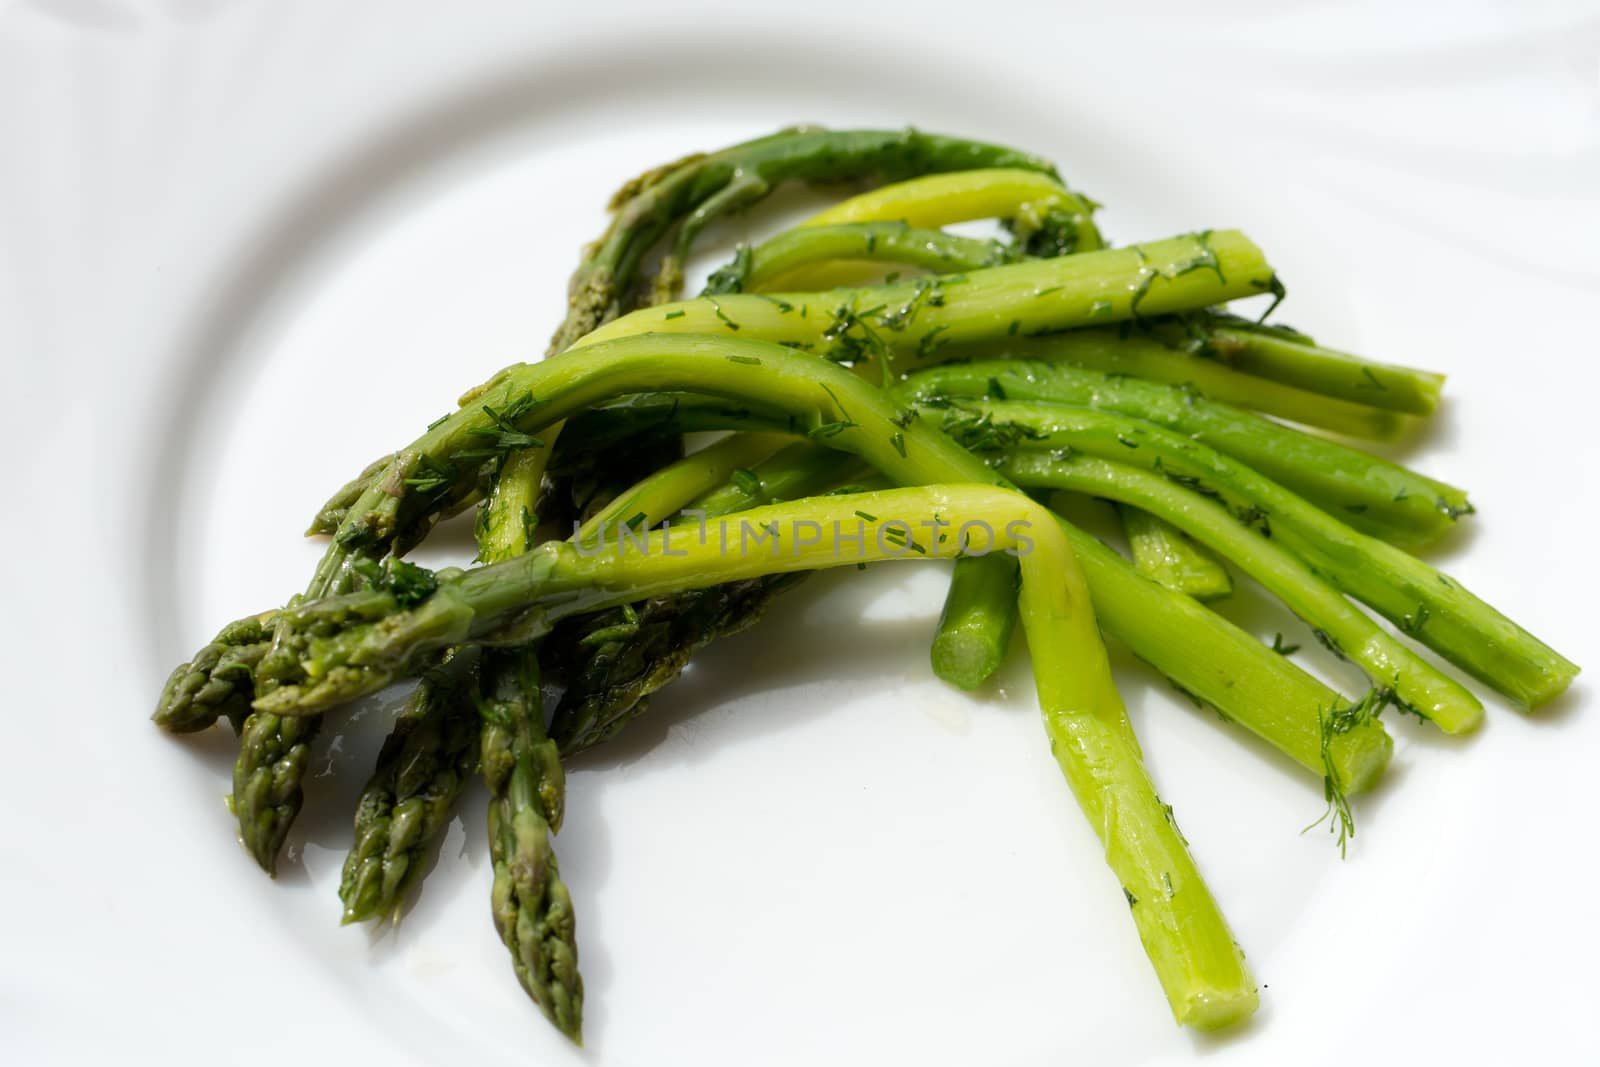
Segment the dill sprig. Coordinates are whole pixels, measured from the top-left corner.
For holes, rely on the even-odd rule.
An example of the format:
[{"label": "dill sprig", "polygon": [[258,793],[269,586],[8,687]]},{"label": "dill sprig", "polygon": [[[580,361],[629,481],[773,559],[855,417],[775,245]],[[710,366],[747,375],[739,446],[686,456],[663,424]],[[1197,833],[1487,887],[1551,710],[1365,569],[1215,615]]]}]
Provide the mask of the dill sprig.
[{"label": "dill sprig", "polygon": [[493,424],[487,427],[473,427],[467,431],[472,436],[482,438],[489,442],[484,448],[464,450],[458,453],[460,457],[474,460],[493,459],[499,465],[511,452],[543,446],[543,440],[521,430],[517,423],[538,404],[531,393],[525,393],[500,410],[486,403],[480,408]]},{"label": "dill sprig", "polygon": [[431,570],[392,556],[387,556],[381,561],[365,557],[351,564],[352,570],[363,578],[370,588],[391,593],[401,608],[409,608],[428,598],[438,587],[437,578]]},{"label": "dill sprig", "polygon": [[1303,829],[1303,834],[1327,821],[1330,834],[1335,834],[1342,859],[1346,857],[1348,842],[1355,837],[1355,823],[1346,793],[1332,760],[1331,749],[1334,739],[1375,720],[1394,699],[1393,691],[1386,687],[1372,689],[1361,699],[1345,707],[1335,707],[1325,714],[1319,712],[1320,748],[1324,769],[1324,790],[1327,807],[1321,816]]},{"label": "dill sprig", "polygon": [[979,411],[952,403],[946,408],[942,426],[944,432],[970,451],[979,452],[1006,451],[1024,441],[1040,439],[1047,435],[1032,427],[1012,422],[996,422],[991,412]]}]

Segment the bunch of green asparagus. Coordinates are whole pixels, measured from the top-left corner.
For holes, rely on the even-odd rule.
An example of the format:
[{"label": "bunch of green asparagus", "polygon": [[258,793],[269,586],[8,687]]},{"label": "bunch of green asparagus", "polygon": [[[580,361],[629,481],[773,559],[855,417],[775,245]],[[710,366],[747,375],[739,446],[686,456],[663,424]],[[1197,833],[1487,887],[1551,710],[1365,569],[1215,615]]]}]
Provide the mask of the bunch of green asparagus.
[{"label": "bunch of green asparagus", "polygon": [[[1443,377],[1323,348],[1302,333],[1224,311],[1231,300],[1286,292],[1261,251],[1240,232],[1220,229],[1112,249],[1094,225],[1095,202],[1069,189],[1047,161],[1003,147],[925,133],[794,129],[660,167],[627,184],[612,201],[610,228],[584,253],[546,360],[505,368],[403,448],[380,458],[328,500],[311,529],[332,539],[306,590],[281,607],[232,622],[168,679],[153,718],[170,732],[199,731],[227,718],[241,738],[231,800],[244,846],[270,874],[299,811],[311,747],[326,717],[397,680],[417,678],[360,798],[339,891],[346,923],[396,916],[417,887],[461,794],[479,773],[490,792],[491,911],[519,982],[563,1034],[580,1041],[583,998],[572,903],[552,848],[564,811],[563,758],[616,736],[706,643],[755,623],[766,604],[816,569],[881,561],[955,558],[954,576],[930,651],[934,672],[963,689],[979,689],[997,670],[1020,618],[1052,752],[1096,831],[1178,1023],[1213,1030],[1249,1017],[1259,996],[1240,950],[1147,771],[1108,668],[1102,632],[1122,642],[1179,688],[1320,777],[1341,848],[1354,830],[1349,797],[1379,780],[1392,748],[1380,714],[1391,705],[1457,734],[1483,718],[1478,697],[1413,646],[1420,644],[1525,710],[1560,695],[1579,668],[1416,555],[1473,510],[1462,490],[1365,453],[1349,440],[1388,438],[1436,409]],[[794,180],[864,188],[804,224],[737,252],[695,299],[680,299],[686,264],[707,226]],[[1275,595],[1365,679],[1343,695],[1204,605],[1232,592],[1231,565]],[[476,507],[476,565],[431,572],[402,558],[443,518]],[[1061,493],[1113,501],[1126,533],[1127,557],[1061,518]],[[1002,224],[993,240],[952,235],[945,227],[980,219]],[[686,433],[725,431],[724,437],[685,456]]]}]

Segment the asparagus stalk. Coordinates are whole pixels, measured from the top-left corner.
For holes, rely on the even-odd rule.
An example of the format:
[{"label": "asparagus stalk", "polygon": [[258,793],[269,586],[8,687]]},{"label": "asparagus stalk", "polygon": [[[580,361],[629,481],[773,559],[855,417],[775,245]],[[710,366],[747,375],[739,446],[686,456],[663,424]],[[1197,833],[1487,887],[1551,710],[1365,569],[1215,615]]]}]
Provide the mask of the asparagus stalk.
[{"label": "asparagus stalk", "polygon": [[1045,451],[1060,447],[1154,471],[1191,488],[1218,496],[1239,518],[1296,555],[1332,584],[1379,612],[1407,634],[1521,706],[1534,709],[1564,692],[1579,668],[1445,574],[1385,542],[1361,534],[1251,468],[1188,437],[1111,412],[1037,403],[972,400],[961,410],[951,409],[946,428],[963,437],[963,426],[978,425],[984,439],[1026,440],[1026,448]]},{"label": "asparagus stalk", "polygon": [[695,518],[718,518],[759,506],[822,494],[829,489],[848,483],[866,481],[872,469],[855,458],[804,442],[795,442],[750,468],[753,478],[732,480],[700,495],[684,508],[685,515]]},{"label": "asparagus stalk", "polygon": [[478,764],[478,721],[474,705],[479,654],[474,646],[451,652],[439,667],[426,672],[399,716],[378,757],[376,769],[363,790],[356,809],[354,843],[344,865],[339,889],[345,924],[395,914],[412,887],[420,882],[429,850],[446,828],[451,810]]},{"label": "asparagus stalk", "polygon": [[488,833],[493,872],[492,909],[496,927],[509,951],[518,980],[547,1018],[575,1043],[581,1044],[583,984],[578,968],[573,907],[550,840],[563,815],[564,776],[555,744],[545,736],[542,705],[534,702],[540,692],[537,649],[524,647],[491,651],[484,671],[485,691],[479,706],[483,717],[481,762],[490,793]]},{"label": "asparagus stalk", "polygon": [[557,661],[571,666],[549,730],[564,756],[574,754],[610,739],[647,710],[649,696],[677,678],[695,653],[717,638],[728,636],[756,623],[772,598],[802,581],[804,574],[789,574],[723,583],[714,587],[655,597],[557,624],[543,646]]},{"label": "asparagus stalk", "polygon": [[1142,573],[1173,591],[1192,596],[1203,602],[1228,597],[1232,591],[1231,577],[1223,564],[1176,527],[1140,508],[1120,504],[1117,509],[1135,566]]},{"label": "asparagus stalk", "polygon": [[[841,277],[832,260],[892,261],[927,267],[941,273],[998,265],[1032,254],[1059,255],[1102,248],[1104,243],[1092,221],[1093,202],[1072,193],[1050,176],[1022,170],[988,169],[934,175],[886,186],[835,205],[797,228],[753,250],[741,249],[733,264],[715,274],[707,288],[713,292],[757,291],[762,288],[817,289],[834,287]],[[1013,245],[953,237],[933,227],[981,218],[1001,218],[1019,234]]]},{"label": "asparagus stalk", "polygon": [[738,434],[729,436],[662,469],[617,497],[574,532],[574,539],[581,544],[603,543],[608,530],[615,539],[623,528],[650,527],[679,510],[685,503],[726,484],[737,475],[743,475],[788,443],[787,437],[775,434]]},{"label": "asparagus stalk", "polygon": [[1020,575],[1017,566],[1006,556],[991,555],[957,560],[930,651],[930,661],[938,678],[969,692],[982,686],[1001,667],[1009,647],[1015,618],[1010,607]]},{"label": "asparagus stalk", "polygon": [[[493,870],[492,907],[494,919],[520,983],[549,1020],[575,1043],[581,1044],[583,984],[578,970],[574,914],[569,892],[561,879],[551,836],[559,829],[564,812],[564,772],[554,743],[546,735],[537,644],[488,651],[480,682],[480,761],[489,791],[488,833]],[[533,516],[551,450],[534,445],[507,455],[481,512],[477,533],[480,559],[488,563],[513,564],[534,547],[536,522]]]},{"label": "asparagus stalk", "polygon": [[1174,345],[1249,373],[1330,397],[1409,414],[1430,415],[1436,408],[1444,376],[1433,372],[1374,362],[1314,344],[1309,337],[1287,327],[1263,325],[1229,315],[1206,315],[1152,324],[1152,332]]},{"label": "asparagus stalk", "polygon": [[965,343],[1129,320],[1139,316],[1194,309],[1266,291],[1277,283],[1260,250],[1238,231],[1212,231],[1117,249],[998,266],[961,275],[826,293],[742,294],[703,297],[639,310],[602,326],[578,342],[575,349],[640,332],[704,333],[772,341],[845,363],[881,363],[897,354],[911,358],[945,344]]},{"label": "asparagus stalk", "polygon": [[913,175],[999,166],[1055,174],[1048,162],[1011,149],[914,131],[829,131],[814,127],[784,131],[705,155],[694,155],[628,183],[612,199],[613,221],[605,234],[587,251],[569,286],[569,315],[552,340],[552,351],[560,351],[625,309],[645,255],[676,229],[656,286],[662,296],[674,294],[681,283],[682,266],[697,235],[715,218],[751,206],[787,179],[815,181],[875,177],[892,181]]},{"label": "asparagus stalk", "polygon": [[930,534],[912,551],[919,527],[965,530],[981,524],[993,533],[992,549],[1016,552],[1024,574],[1019,610],[1029,640],[1045,724],[1058,762],[1105,846],[1107,860],[1134,904],[1134,920],[1179,1022],[1207,1029],[1235,1023],[1255,1010],[1256,990],[1228,928],[1144,770],[1136,741],[1115,691],[1089,606],[1089,592],[1056,519],[1027,498],[1002,487],[964,484],[810,499],[751,511],[739,529],[769,531],[770,550],[733,552],[685,527],[651,534],[642,550],[585,556],[572,544],[545,543],[526,557],[440,578],[438,591],[421,605],[398,614],[393,595],[374,591],[297,608],[294,622],[322,635],[300,663],[309,684],[297,690],[307,709],[319,707],[318,682],[339,671],[341,696],[383,685],[430,649],[471,639],[493,640],[508,627],[519,636],[577,603],[582,608],[630,602],[644,592],[659,594],[770,574],[899,558],[937,558],[945,543]]},{"label": "asparagus stalk", "polygon": [[757,292],[780,285],[793,289],[820,288],[816,267],[837,261],[890,263],[921,268],[936,274],[949,274],[1001,265],[1021,259],[1021,250],[999,241],[959,237],[939,230],[912,227],[901,221],[876,221],[793,228],[755,247],[741,246],[730,262],[711,274],[701,295]]},{"label": "asparagus stalk", "polygon": [[1085,455],[1056,456],[1038,451],[1020,450],[1006,459],[1000,469],[1013,481],[1027,488],[1069,489],[1104,497],[1156,514],[1226,557],[1275,595],[1326,640],[1364,670],[1376,688],[1391,690],[1403,705],[1434,722],[1448,733],[1458,733],[1474,728],[1482,721],[1483,707],[1473,695],[1389,634],[1294,554],[1243,524],[1226,508],[1155,473]]},{"label": "asparagus stalk", "polygon": [[1324,395],[1251,374],[1219,361],[1185,353],[1140,330],[1099,328],[1073,330],[1035,338],[1014,338],[972,346],[949,346],[935,354],[942,362],[947,360],[1063,363],[1109,375],[1133,377],[1194,390],[1210,400],[1358,438],[1388,440],[1396,436],[1403,426],[1403,417],[1395,412]]},{"label": "asparagus stalk", "polygon": [[899,393],[913,400],[992,397],[1086,407],[1116,412],[1175,431],[1233,457],[1361,529],[1403,544],[1426,543],[1450,527],[1458,516],[1472,511],[1464,491],[1335,442],[1306,434],[1198,396],[1182,388],[1106,375],[1066,365],[1000,361],[938,366],[915,374]]},{"label": "asparagus stalk", "polygon": [[803,226],[811,227],[896,220],[918,228],[935,228],[954,223],[982,219],[1002,219],[1012,224],[1025,239],[1054,226],[1055,232],[1047,235],[1051,247],[1034,251],[1054,255],[1103,247],[1103,242],[1091,218],[1097,203],[1068,190],[1055,176],[1034,169],[990,167],[927,175],[892,184],[847,199],[811,217]]}]

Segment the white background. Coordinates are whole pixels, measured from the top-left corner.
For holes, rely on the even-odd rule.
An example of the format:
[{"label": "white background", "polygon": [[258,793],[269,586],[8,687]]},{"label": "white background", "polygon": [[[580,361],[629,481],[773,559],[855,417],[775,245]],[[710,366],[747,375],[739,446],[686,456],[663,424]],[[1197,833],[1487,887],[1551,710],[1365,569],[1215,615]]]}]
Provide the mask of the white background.
[{"label": "white background", "polygon": [[[227,620],[298,589],[320,549],[297,534],[325,493],[503,363],[538,353],[561,313],[563,282],[617,182],[654,163],[798,121],[925,127],[1019,144],[1056,159],[1070,181],[1106,203],[1103,226],[1118,243],[1204,227],[1241,226],[1265,247],[1293,290],[1283,316],[1334,345],[1449,372],[1448,402],[1430,433],[1395,454],[1472,490],[1481,515],[1437,557],[1453,573],[1581,663],[1594,665],[1596,304],[1600,282],[1600,19],[1591,3],[1321,4],[1140,2],[1121,16],[1063,5],[544,5],[499,3],[38,0],[0,4],[0,330],[9,502],[0,541],[9,576],[0,617],[8,683],[0,727],[0,1055],[10,1062],[284,1063],[285,1057],[389,1063],[1096,1063],[1596,1062],[1596,734],[1585,683],[1533,720],[1494,704],[1481,734],[1453,742],[1400,722],[1390,779],[1357,805],[1359,835],[1345,863],[1323,834],[1297,832],[1321,810],[1320,785],[1184,702],[1113,650],[1152,767],[1266,988],[1255,1023],[1219,1041],[1174,1028],[1110,877],[1047,752],[1020,655],[995,692],[970,700],[932,681],[924,652],[943,580],[932,568],[813,580],[758,628],[709,652],[629,738],[579,761],[559,850],[576,902],[589,1001],[586,1051],[571,1051],[522,998],[489,922],[481,798],[466,805],[413,912],[383,936],[338,927],[333,886],[384,709],[370,706],[319,759],[307,812],[276,885],[239,852],[221,803],[233,750],[226,731],[175,742],[145,720],[165,672]],[[1246,588],[1228,611],[1260,632],[1304,632]]]}]

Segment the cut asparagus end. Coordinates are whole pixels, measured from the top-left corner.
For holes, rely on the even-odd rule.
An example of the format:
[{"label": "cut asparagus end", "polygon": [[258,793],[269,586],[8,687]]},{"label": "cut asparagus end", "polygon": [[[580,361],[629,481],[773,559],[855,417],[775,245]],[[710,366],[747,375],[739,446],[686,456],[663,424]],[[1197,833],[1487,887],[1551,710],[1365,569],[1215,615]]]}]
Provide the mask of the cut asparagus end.
[{"label": "cut asparagus end", "polygon": [[1181,1025],[1208,1032],[1223,1029],[1240,1023],[1252,1016],[1259,1005],[1259,995],[1255,987],[1247,990],[1237,989],[1196,991],[1183,1001],[1173,1003],[1174,1016]]},{"label": "cut asparagus end", "polygon": [[968,630],[940,633],[933,642],[931,656],[934,672],[940,679],[965,691],[973,691],[982,686],[996,671],[1003,659],[1003,653],[983,634]]},{"label": "cut asparagus end", "polygon": [[1204,602],[1226,598],[1234,591],[1231,577],[1225,566],[1214,556],[1175,527],[1143,510],[1125,505],[1117,505],[1136,569],[1170,589]]},{"label": "cut asparagus end", "polygon": [[1548,655],[1539,680],[1533,684],[1519,686],[1506,694],[1518,709],[1524,711],[1536,711],[1565,692],[1578,677],[1581,668],[1552,650],[1547,649]]},{"label": "cut asparagus end", "polygon": [[1001,554],[964,558],[957,561],[931,652],[932,666],[937,677],[964,690],[972,691],[986,682],[1004,662],[1014,623],[1019,571],[1016,560]]},{"label": "cut asparagus end", "polygon": [[1343,792],[1350,794],[1366,791],[1375,785],[1382,776],[1392,757],[1393,741],[1376,718],[1334,738],[1329,743],[1328,764],[1337,775]]}]

